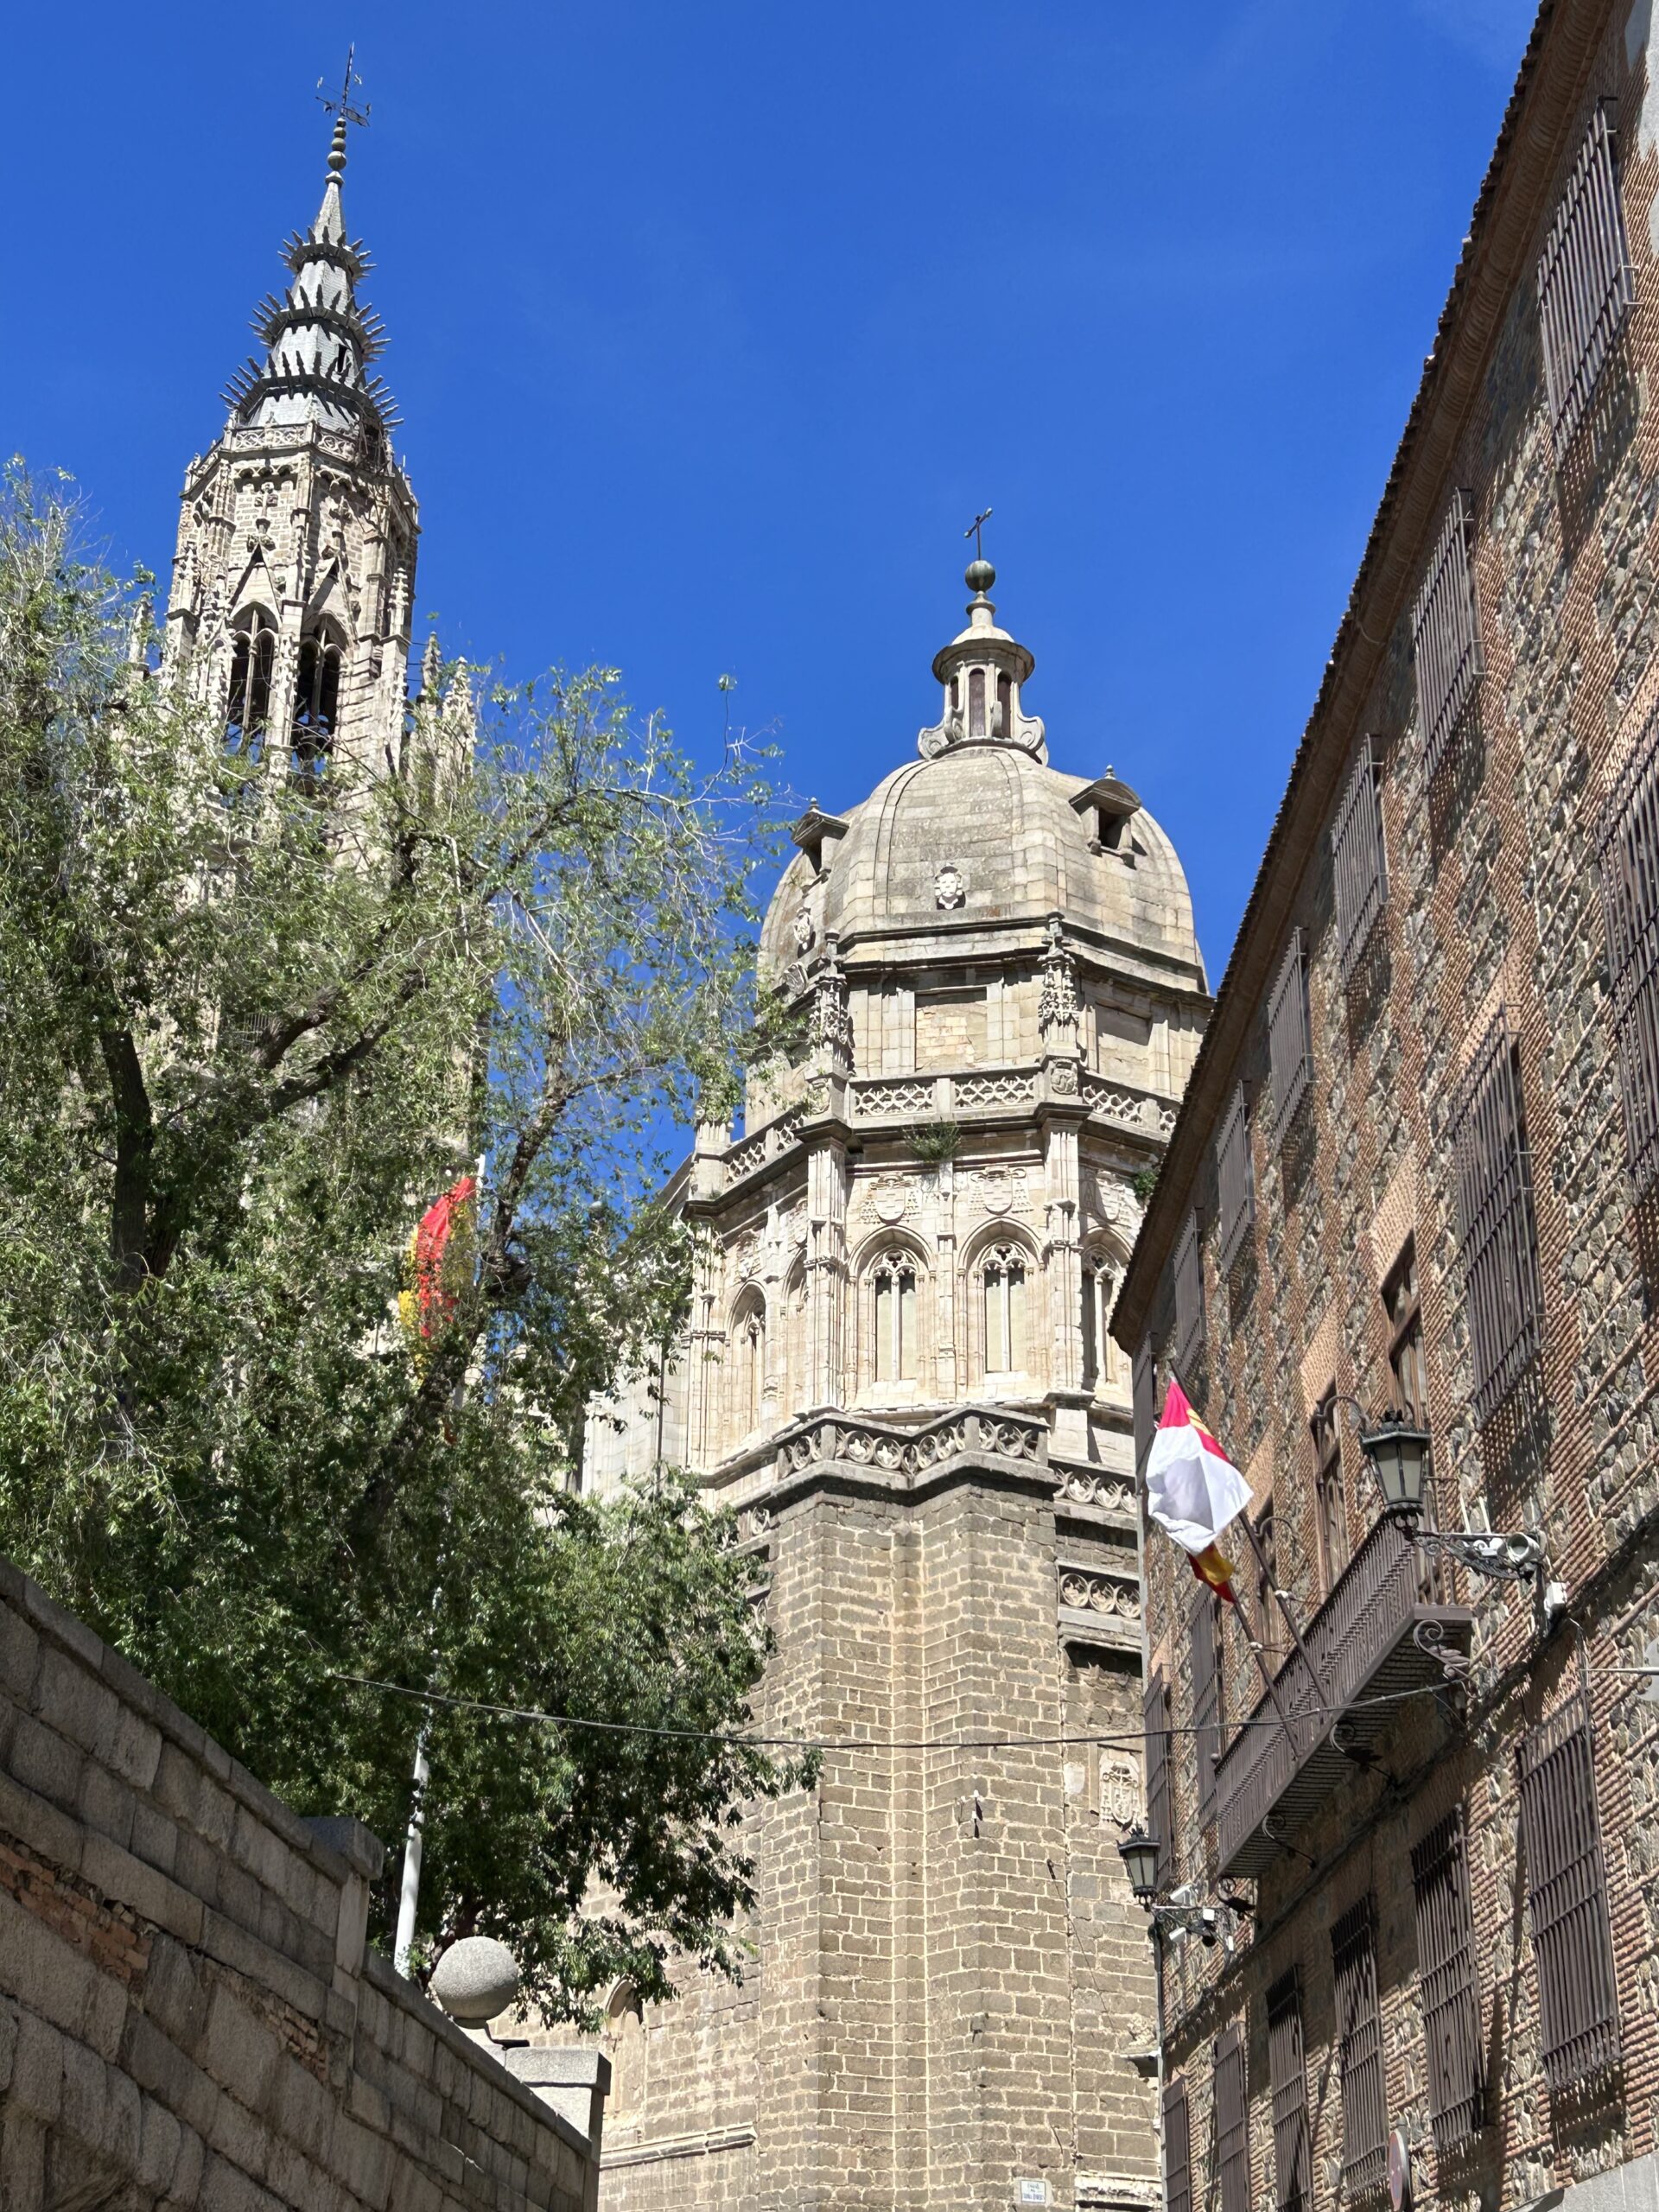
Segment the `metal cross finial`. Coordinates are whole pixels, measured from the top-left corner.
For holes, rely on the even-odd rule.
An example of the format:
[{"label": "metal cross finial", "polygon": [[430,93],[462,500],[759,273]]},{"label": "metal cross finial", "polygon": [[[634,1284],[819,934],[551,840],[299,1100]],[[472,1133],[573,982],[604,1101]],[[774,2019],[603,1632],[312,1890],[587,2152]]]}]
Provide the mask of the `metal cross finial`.
[{"label": "metal cross finial", "polygon": [[371,110],[367,103],[359,107],[353,104],[351,97],[353,87],[361,88],[362,79],[354,71],[354,41],[348,50],[343,79],[338,99],[329,99],[323,91],[324,79],[318,78],[317,98],[327,114],[339,116],[342,123],[363,126],[368,124]]},{"label": "metal cross finial", "polygon": [[976,517],[964,533],[964,538],[973,537],[976,545],[976,559],[983,559],[981,535],[983,524],[990,518],[993,510],[988,508]]}]

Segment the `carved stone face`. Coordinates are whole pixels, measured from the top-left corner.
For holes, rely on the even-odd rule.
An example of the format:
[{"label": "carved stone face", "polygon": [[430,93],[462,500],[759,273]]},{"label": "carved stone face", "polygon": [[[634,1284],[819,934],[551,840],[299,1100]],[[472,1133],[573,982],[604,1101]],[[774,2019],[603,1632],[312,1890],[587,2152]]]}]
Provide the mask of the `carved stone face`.
[{"label": "carved stone face", "polygon": [[810,908],[804,903],[797,911],[793,922],[793,938],[798,952],[804,957],[811,948],[816,939],[816,931]]},{"label": "carved stone face", "polygon": [[941,910],[951,910],[965,904],[966,881],[956,864],[947,862],[941,867],[934,879],[934,890],[937,906]]}]

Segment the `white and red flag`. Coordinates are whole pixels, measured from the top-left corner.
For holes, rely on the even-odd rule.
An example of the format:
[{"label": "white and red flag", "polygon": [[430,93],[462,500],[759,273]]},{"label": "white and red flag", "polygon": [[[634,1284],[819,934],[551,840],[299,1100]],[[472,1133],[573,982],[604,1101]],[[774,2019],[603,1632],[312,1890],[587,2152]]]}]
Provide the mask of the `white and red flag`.
[{"label": "white and red flag", "polygon": [[1230,1602],[1236,1602],[1230,1585],[1235,1565],[1220,1552],[1217,1539],[1252,1500],[1249,1485],[1192,1409],[1178,1381],[1170,1380],[1162,1417],[1149,1452],[1145,1470],[1149,1515],[1190,1557],[1194,1573]]}]

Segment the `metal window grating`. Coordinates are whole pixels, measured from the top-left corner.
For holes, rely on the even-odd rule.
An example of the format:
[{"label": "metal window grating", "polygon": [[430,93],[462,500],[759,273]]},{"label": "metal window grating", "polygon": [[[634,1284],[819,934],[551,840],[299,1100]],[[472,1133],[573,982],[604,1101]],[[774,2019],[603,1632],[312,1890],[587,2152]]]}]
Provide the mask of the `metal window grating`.
[{"label": "metal window grating", "polygon": [[1431,2125],[1437,2150],[1443,2155],[1469,2140],[1481,2127],[1484,2086],[1478,1989],[1464,1819],[1460,1808],[1444,1816],[1411,1850],[1420,1986],[1427,2062]]},{"label": "metal window grating", "polygon": [[1544,2067],[1551,2088],[1560,2091],[1600,2074],[1620,2058],[1618,2002],[1605,1864],[1596,1797],[1591,1719],[1586,1700],[1580,1693],[1522,1738],[1517,1752],[1528,1904],[1541,2018]]},{"label": "metal window grating", "polygon": [[1428,778],[1434,777],[1483,671],[1470,554],[1472,518],[1472,496],[1460,490],[1453,493],[1414,613],[1414,645],[1421,733]]},{"label": "metal window grating", "polygon": [[1235,2021],[1224,2030],[1213,2048],[1213,2100],[1219,2212],[1250,2212],[1250,2183],[1249,2150],[1245,2031],[1243,2022]]},{"label": "metal window grating", "polygon": [[1291,1122],[1310,1084],[1313,1068],[1306,960],[1302,931],[1294,929],[1269,995],[1268,1010],[1271,1106],[1268,1147],[1275,1152],[1281,1145]]},{"label": "metal window grating", "polygon": [[1188,2101],[1185,2082],[1179,2077],[1167,2082],[1163,2092],[1163,2123],[1166,2212],[1192,2212],[1192,2196],[1191,2174]]},{"label": "metal window grating", "polygon": [[1221,1749],[1221,1707],[1214,1599],[1207,1585],[1194,1592],[1189,1611],[1189,1652],[1192,1669],[1199,1826],[1209,1826],[1215,1818],[1216,1761]]},{"label": "metal window grating", "polygon": [[1276,2212],[1313,2212],[1312,2165],[1299,1979],[1294,1968],[1269,1987],[1267,1995],[1268,2047],[1275,2163],[1274,2200]]},{"label": "metal window grating", "polygon": [[1638,1195],[1643,1195],[1659,1177],[1659,708],[1647,718],[1631,757],[1598,817],[1596,840],[1630,1173]]},{"label": "metal window grating", "polygon": [[1176,1248],[1173,1263],[1176,1362],[1185,1379],[1190,1379],[1192,1365],[1203,1350],[1205,1340],[1205,1319],[1201,1248],[1196,1212],[1189,1212]]},{"label": "metal window grating", "polygon": [[1134,1357],[1132,1368],[1132,1392],[1135,1463],[1138,1477],[1154,1437],[1157,1424],[1156,1366],[1150,1335],[1143,1338]]},{"label": "metal window grating", "polygon": [[1538,264],[1537,279],[1542,348],[1552,428],[1558,452],[1567,444],[1582,422],[1618,336],[1634,305],[1635,289],[1621,201],[1611,103],[1599,104],[1580,149]]},{"label": "metal window grating", "polygon": [[1502,1007],[1465,1074],[1455,1103],[1452,1125],[1458,1215],[1468,1298],[1477,1418],[1484,1422],[1497,1410],[1541,1353],[1542,1307],[1533,1190],[1522,1113],[1516,1046]]},{"label": "metal window grating", "polygon": [[1217,1173],[1219,1200],[1217,1234],[1218,1266],[1224,1274],[1231,1269],[1255,1218],[1253,1173],[1246,1098],[1243,1083],[1236,1085],[1217,1143]]},{"label": "metal window grating", "polygon": [[1339,965],[1344,984],[1351,978],[1386,901],[1387,879],[1380,792],[1380,772],[1372,740],[1364,741],[1337,811],[1331,835]]},{"label": "metal window grating", "polygon": [[1369,2190],[1386,2179],[1388,2123],[1376,1980],[1372,1900],[1367,1896],[1342,1915],[1332,1926],[1332,1944],[1338,2025],[1342,2113],[1342,2177],[1344,2193]]},{"label": "metal window grating", "polygon": [[1173,1877],[1174,1861],[1172,1797],[1170,1783],[1170,1736],[1166,1686],[1161,1669],[1154,1669],[1143,1698],[1143,1721],[1146,1782],[1147,1832],[1158,1846],[1157,1887],[1167,1887]]}]

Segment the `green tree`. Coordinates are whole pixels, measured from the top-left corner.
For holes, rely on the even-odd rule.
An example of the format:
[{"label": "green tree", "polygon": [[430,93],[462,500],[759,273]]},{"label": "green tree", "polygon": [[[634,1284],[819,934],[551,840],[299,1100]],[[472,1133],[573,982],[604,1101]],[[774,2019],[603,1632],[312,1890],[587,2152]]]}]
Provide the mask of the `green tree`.
[{"label": "green tree", "polygon": [[[580,2016],[615,1975],[660,1995],[676,1954],[730,1969],[750,1885],[743,1808],[802,1778],[742,1738],[766,1649],[741,1560],[684,1479],[668,1471],[606,1504],[572,1493],[590,1393],[647,1365],[682,1313],[690,1268],[684,1230],[661,1205],[659,1133],[730,1086],[753,1022],[750,883],[770,850],[766,781],[741,746],[700,777],[657,721],[635,721],[607,671],[492,692],[472,718],[418,708],[398,758],[306,776],[257,745],[232,753],[188,688],[129,654],[135,600],[78,551],[73,508],[12,473],[0,516],[0,1547],[98,1629],[300,1810],[356,1813],[395,1846],[410,1815],[412,1757],[427,1732],[422,1936],[427,1957],[460,1932],[504,1936],[546,2013]],[[477,1220],[462,1219],[418,1340],[397,1320],[410,1235],[425,1205],[482,1159]],[[481,1714],[479,1704],[570,1715],[612,1732]],[[353,1675],[469,1702],[424,1705],[344,1679]]]}]

